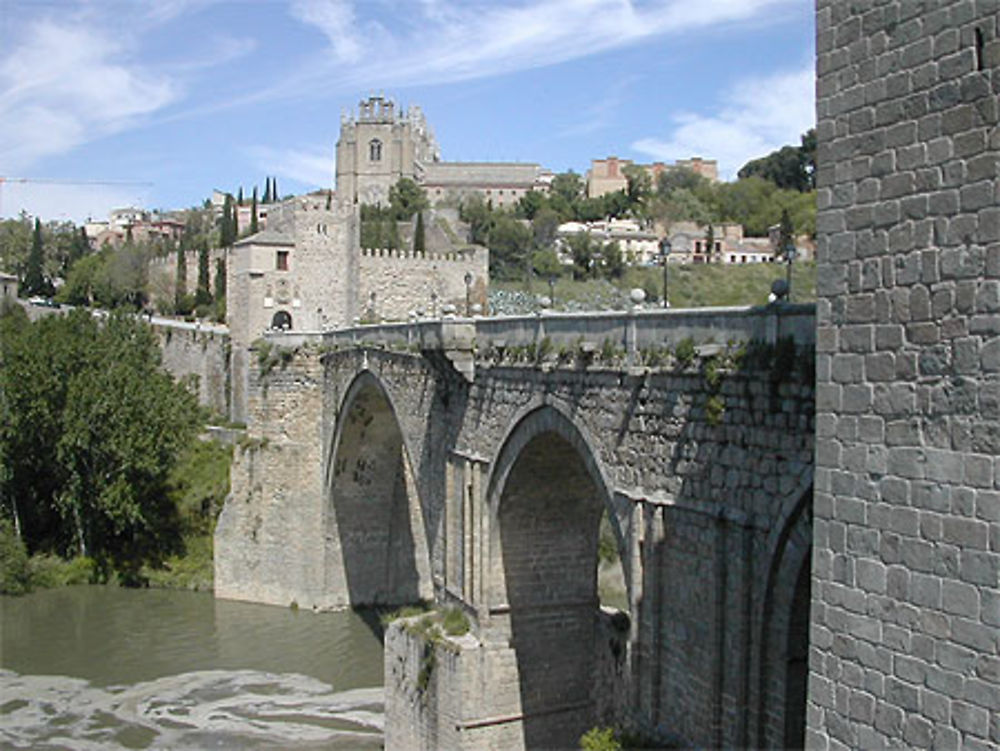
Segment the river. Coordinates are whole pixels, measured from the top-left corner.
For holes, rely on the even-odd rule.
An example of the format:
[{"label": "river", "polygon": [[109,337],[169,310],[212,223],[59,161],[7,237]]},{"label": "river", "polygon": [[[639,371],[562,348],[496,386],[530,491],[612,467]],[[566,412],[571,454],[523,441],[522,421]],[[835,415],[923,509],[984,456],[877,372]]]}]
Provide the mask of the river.
[{"label": "river", "polygon": [[383,723],[382,648],[377,626],[353,612],[319,613],[217,600],[207,593],[90,586],[39,591],[22,597],[0,597],[0,748],[63,749],[207,749],[381,749]]}]

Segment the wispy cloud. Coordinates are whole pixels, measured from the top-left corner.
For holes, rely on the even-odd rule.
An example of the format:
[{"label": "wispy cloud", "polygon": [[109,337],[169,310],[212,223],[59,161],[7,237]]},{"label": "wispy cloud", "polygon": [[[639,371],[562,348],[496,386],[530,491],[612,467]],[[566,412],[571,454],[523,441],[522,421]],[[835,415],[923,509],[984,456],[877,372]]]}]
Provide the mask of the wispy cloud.
[{"label": "wispy cloud", "polygon": [[726,103],[713,113],[682,112],[674,117],[674,127],[666,136],[640,139],[632,145],[635,150],[661,160],[674,160],[695,155],[718,158],[720,175],[731,179],[741,166],[751,159],[765,155],[783,145],[798,143],[800,135],[815,124],[814,93],[814,73],[810,66],[799,70],[776,74],[768,77],[742,80],[732,86],[725,97]]},{"label": "wispy cloud", "polygon": [[0,60],[0,109],[4,114],[0,121],[0,161],[11,170],[19,169],[41,157],[65,151],[83,142],[122,130],[140,117],[163,107],[175,100],[179,93],[175,84],[168,79],[119,60],[120,46],[93,29],[40,20],[29,27],[21,43]]},{"label": "wispy cloud", "polygon": [[277,148],[261,146],[247,148],[246,153],[257,169],[266,174],[278,176],[296,181],[307,188],[332,188],[334,181],[333,167],[334,163],[334,156],[330,148],[317,147],[305,149]]},{"label": "wispy cloud", "polygon": [[508,5],[492,2],[459,2],[455,0],[422,0],[393,6],[395,18],[392,26],[362,19],[355,4],[347,0],[296,0],[292,6],[293,17],[318,29],[329,40],[318,60],[311,60],[294,79],[260,93],[261,99],[321,89],[440,84],[478,78],[555,64],[623,47],[657,36],[758,19],[778,6],[789,7],[800,0],[659,0],[638,3],[631,0],[556,0]]}]

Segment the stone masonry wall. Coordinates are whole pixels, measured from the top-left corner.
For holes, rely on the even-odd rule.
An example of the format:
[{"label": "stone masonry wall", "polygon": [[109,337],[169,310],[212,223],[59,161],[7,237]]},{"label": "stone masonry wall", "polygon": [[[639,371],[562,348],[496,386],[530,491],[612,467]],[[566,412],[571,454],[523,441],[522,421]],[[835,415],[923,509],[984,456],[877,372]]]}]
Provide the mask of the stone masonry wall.
[{"label": "stone masonry wall", "polygon": [[1000,280],[1000,207],[998,203],[1000,51],[997,2],[950,1],[857,3],[817,0],[818,190],[817,426],[812,615],[807,747],[815,749],[887,748],[1000,749]]},{"label": "stone masonry wall", "polygon": [[230,367],[229,357],[230,341],[229,334],[219,327],[208,327],[204,330],[193,324],[170,325],[157,323],[152,326],[160,342],[164,368],[179,381],[187,384],[197,396],[199,404],[221,415],[228,415]]}]

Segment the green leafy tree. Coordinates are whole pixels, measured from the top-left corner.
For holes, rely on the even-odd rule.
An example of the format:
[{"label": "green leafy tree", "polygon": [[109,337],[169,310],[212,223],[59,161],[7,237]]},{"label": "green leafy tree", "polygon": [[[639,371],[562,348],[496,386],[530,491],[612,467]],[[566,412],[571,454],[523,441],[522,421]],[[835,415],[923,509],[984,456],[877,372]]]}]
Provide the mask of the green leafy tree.
[{"label": "green leafy tree", "polygon": [[548,207],[543,207],[536,213],[531,221],[533,240],[536,247],[540,249],[551,248],[555,242],[560,221],[558,214],[552,209]]},{"label": "green leafy tree", "polygon": [[660,173],[657,179],[657,193],[662,196],[668,196],[678,189],[684,189],[692,192],[709,183],[704,177],[687,168],[671,168]]},{"label": "green leafy tree", "polygon": [[625,270],[625,259],[618,242],[614,241],[604,245],[601,251],[602,263],[602,269],[604,273],[608,278],[615,279],[621,278]]},{"label": "green leafy tree", "polygon": [[64,284],[57,296],[58,301],[74,305],[89,306],[95,302],[95,289],[97,285],[97,280],[104,274],[103,267],[107,261],[108,251],[89,255],[76,261],[71,268]]},{"label": "green leafy tree", "polygon": [[393,218],[398,221],[410,221],[415,213],[426,210],[429,205],[424,189],[410,178],[402,178],[389,190],[389,203]]},{"label": "green leafy tree", "polygon": [[531,230],[522,222],[503,212],[498,212],[488,236],[488,245],[490,252],[490,273],[498,279],[510,280],[522,277],[529,267],[532,242]]},{"label": "green leafy tree", "polygon": [[132,317],[116,314],[100,325],[83,310],[29,324],[7,316],[0,320],[0,345],[4,366],[0,371],[0,390],[5,418],[0,425],[0,453],[9,471],[0,474],[0,499],[17,499],[17,513],[23,538],[31,552],[83,553],[95,557],[106,571],[116,569],[125,581],[135,581],[142,562],[156,563],[179,545],[177,513],[167,494],[167,476],[181,448],[193,440],[199,416],[195,399],[160,368],[159,348],[151,329]]},{"label": "green leafy tree", "polygon": [[489,237],[494,221],[492,210],[477,193],[465,198],[460,205],[459,212],[459,218],[469,225],[469,242],[481,245],[487,245]]},{"label": "green leafy tree", "polygon": [[705,240],[706,262],[711,263],[715,254],[715,237],[714,226],[712,222],[708,222],[706,229]]},{"label": "green leafy tree", "polygon": [[760,177],[773,183],[779,188],[804,192],[812,190],[815,186],[815,165],[816,137],[815,130],[811,129],[801,136],[800,146],[785,146],[763,157],[749,161],[740,169],[738,175],[741,179],[756,176]]},{"label": "green leafy tree", "polygon": [[652,191],[652,178],[648,170],[636,164],[628,164],[623,171],[627,182],[627,186],[625,192],[629,202],[633,208],[643,204]]},{"label": "green leafy tree", "polygon": [[546,200],[544,195],[540,191],[530,190],[523,195],[519,200],[516,206],[516,210],[518,217],[533,220],[539,211],[541,211],[546,205]]},{"label": "green leafy tree", "polygon": [[584,279],[593,278],[597,272],[597,248],[590,234],[585,231],[568,237],[566,241],[573,263],[573,275],[575,279]]}]

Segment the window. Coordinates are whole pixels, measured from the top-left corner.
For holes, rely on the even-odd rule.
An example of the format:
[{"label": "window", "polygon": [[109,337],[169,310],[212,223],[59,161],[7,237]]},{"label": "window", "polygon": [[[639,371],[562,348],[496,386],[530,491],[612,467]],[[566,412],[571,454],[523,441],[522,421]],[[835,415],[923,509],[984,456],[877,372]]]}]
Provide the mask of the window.
[{"label": "window", "polygon": [[373,162],[381,161],[382,155],[382,142],[376,138],[369,142],[369,159]]},{"label": "window", "polygon": [[279,310],[272,316],[271,328],[278,330],[290,330],[292,327],[292,320],[291,316],[287,311]]},{"label": "window", "polygon": [[701,241],[696,241],[695,244],[695,251],[696,253],[700,253],[702,248],[701,247]]},{"label": "window", "polygon": [[282,271],[288,271],[288,261],[289,251],[285,250],[278,250],[276,256],[276,269]]},{"label": "window", "polygon": [[715,252],[721,252],[721,242],[715,242]]}]

